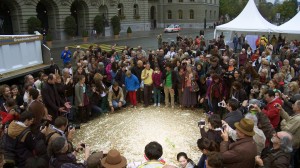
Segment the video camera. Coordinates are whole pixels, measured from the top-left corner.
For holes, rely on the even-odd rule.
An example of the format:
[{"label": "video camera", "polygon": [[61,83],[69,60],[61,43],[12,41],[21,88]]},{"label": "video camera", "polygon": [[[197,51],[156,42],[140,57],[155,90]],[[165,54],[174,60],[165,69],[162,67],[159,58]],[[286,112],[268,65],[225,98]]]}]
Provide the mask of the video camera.
[{"label": "video camera", "polygon": [[80,124],[74,124],[70,123],[70,125],[69,123],[67,127],[68,129],[69,130],[70,130],[74,128],[76,129],[74,130],[80,129]]}]

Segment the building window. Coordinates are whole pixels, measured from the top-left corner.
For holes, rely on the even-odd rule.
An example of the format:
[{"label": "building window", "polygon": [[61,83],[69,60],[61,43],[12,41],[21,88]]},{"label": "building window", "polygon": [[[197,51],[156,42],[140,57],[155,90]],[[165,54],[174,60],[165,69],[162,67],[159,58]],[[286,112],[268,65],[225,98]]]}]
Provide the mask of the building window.
[{"label": "building window", "polygon": [[190,19],[194,19],[194,10],[190,10]]},{"label": "building window", "polygon": [[134,7],[134,16],[138,16],[139,14],[139,9],[137,4],[134,4],[133,9]]},{"label": "building window", "polygon": [[210,4],[212,4],[212,0],[210,0]]},{"label": "building window", "polygon": [[123,4],[119,3],[121,4],[118,4],[118,15],[120,16],[124,16],[124,9]]},{"label": "building window", "polygon": [[170,10],[168,10],[168,19],[172,19],[172,11]]},{"label": "building window", "polygon": [[168,0],[168,3],[172,3],[172,0]]},{"label": "building window", "polygon": [[212,11],[210,9],[210,20],[212,17]]},{"label": "building window", "polygon": [[216,11],[214,11],[214,19],[216,19]]},{"label": "building window", "polygon": [[184,11],[180,10],[178,12],[178,19],[183,19],[183,12]]},{"label": "building window", "polygon": [[179,0],[179,2],[183,2],[183,0]]}]

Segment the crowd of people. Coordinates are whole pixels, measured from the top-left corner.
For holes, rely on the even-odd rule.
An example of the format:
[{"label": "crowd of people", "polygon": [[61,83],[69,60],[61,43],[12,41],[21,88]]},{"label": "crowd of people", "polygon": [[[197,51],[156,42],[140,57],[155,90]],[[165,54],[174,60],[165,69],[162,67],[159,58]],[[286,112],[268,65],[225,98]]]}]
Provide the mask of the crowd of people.
[{"label": "crowd of people", "polygon": [[[8,167],[107,167],[124,167],[128,164],[125,157],[120,155],[118,151],[113,149],[107,153],[99,152],[91,154],[89,146],[85,144],[76,145],[72,143],[74,134],[80,123],[85,123],[100,115],[112,113],[123,108],[133,108],[137,110],[141,106],[149,109],[151,105],[159,108],[163,105],[171,108],[192,109],[200,112],[200,107],[207,115],[207,123],[204,119],[198,123],[201,136],[197,141],[197,146],[203,154],[196,165],[184,152],[178,153],[177,158],[180,167],[250,168],[255,167],[276,167],[280,168],[297,167],[299,163],[300,129],[300,94],[299,90],[300,76],[300,44],[297,40],[287,41],[280,35],[278,40],[273,36],[270,42],[264,35],[257,40],[257,49],[253,50],[243,36],[234,38],[234,49],[225,44],[223,34],[217,39],[211,40],[209,44],[205,43],[204,34],[193,38],[182,37],[178,34],[176,40],[169,44],[162,41],[162,36],[158,35],[158,49],[146,52],[140,45],[136,48],[125,47],[119,54],[113,45],[110,52],[104,51],[98,46],[90,46],[88,50],[84,51],[78,45],[73,53],[66,47],[61,53],[63,68],[53,65],[49,72],[40,72],[38,76],[26,75],[23,86],[1,84],[0,90],[1,122],[2,126],[1,139],[1,163]],[[161,144],[151,141],[145,148],[145,157],[147,161],[132,167],[173,167],[164,162],[161,157],[163,153]],[[85,156],[84,163],[77,163],[76,155],[83,151]]]}]

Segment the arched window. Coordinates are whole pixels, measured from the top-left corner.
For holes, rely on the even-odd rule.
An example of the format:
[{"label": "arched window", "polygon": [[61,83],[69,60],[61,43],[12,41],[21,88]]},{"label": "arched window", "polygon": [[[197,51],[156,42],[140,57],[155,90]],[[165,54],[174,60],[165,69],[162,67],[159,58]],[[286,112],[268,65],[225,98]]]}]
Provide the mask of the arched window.
[{"label": "arched window", "polygon": [[184,11],[180,10],[178,12],[178,19],[183,19],[183,12]]},{"label": "arched window", "polygon": [[123,4],[119,3],[121,4],[118,4],[118,15],[120,16],[124,16],[124,8]]},{"label": "arched window", "polygon": [[194,10],[190,10],[190,19],[194,19]]},{"label": "arched window", "polygon": [[172,19],[172,11],[170,10],[168,10],[168,19]]},{"label": "arched window", "polygon": [[137,4],[134,4],[133,9],[134,7],[134,16],[139,16],[139,9]]}]

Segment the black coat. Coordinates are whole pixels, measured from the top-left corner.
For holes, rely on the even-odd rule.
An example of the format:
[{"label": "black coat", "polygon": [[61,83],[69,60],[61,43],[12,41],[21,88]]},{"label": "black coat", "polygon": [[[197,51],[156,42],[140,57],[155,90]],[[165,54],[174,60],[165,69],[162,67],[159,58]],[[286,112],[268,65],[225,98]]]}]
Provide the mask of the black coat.
[{"label": "black coat", "polygon": [[223,118],[224,121],[233,129],[235,129],[234,123],[237,122],[238,122],[243,118],[244,118],[241,111],[239,110],[235,110],[237,111],[233,111],[226,114],[225,115]]},{"label": "black coat", "polygon": [[52,115],[53,119],[55,120],[55,119],[59,114],[59,108],[64,106],[65,101],[64,103],[63,101],[60,97],[57,90],[55,85],[49,84],[46,81],[43,86],[41,92],[43,100],[44,103],[47,109],[49,114]]}]

